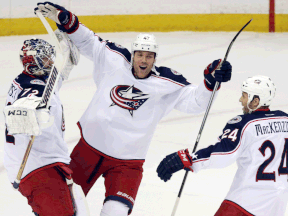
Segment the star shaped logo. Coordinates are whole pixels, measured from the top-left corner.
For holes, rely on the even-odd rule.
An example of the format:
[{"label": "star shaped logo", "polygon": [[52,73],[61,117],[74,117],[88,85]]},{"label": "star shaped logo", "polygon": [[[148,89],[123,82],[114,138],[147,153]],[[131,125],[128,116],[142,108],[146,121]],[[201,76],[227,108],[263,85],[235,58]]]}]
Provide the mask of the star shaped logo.
[{"label": "star shaped logo", "polygon": [[113,87],[110,93],[110,96],[113,102],[110,106],[114,106],[116,105],[124,109],[127,109],[133,118],[133,111],[137,110],[149,99],[148,94],[144,94],[142,91],[137,88],[134,87],[134,85],[130,86],[124,85],[119,85],[114,87]]}]

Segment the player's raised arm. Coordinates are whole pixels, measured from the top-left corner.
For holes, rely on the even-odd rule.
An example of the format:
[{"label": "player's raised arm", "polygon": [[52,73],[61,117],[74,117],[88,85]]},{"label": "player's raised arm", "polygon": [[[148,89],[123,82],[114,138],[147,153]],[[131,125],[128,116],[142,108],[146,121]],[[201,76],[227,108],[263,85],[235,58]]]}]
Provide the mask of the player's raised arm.
[{"label": "player's raised arm", "polygon": [[[204,73],[204,82],[200,82],[199,86],[192,85],[188,85],[181,89],[181,93],[177,95],[178,99],[173,101],[176,103],[174,108],[180,111],[188,113],[192,113],[197,114],[202,112],[206,109],[212,92],[217,81],[221,83],[224,82],[228,82],[231,78],[232,72],[232,68],[231,64],[227,61],[223,63],[221,67],[217,69],[222,60],[219,59],[214,61],[205,68]],[[219,86],[218,90],[221,87]]]}]

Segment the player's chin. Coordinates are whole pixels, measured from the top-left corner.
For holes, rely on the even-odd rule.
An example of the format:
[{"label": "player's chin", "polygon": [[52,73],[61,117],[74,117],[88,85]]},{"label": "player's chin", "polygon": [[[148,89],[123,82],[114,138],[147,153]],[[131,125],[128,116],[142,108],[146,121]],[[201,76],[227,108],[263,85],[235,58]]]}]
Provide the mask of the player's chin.
[{"label": "player's chin", "polygon": [[147,67],[144,71],[143,69],[138,70],[138,73],[137,74],[139,78],[144,78],[148,75],[149,71],[148,72]]}]

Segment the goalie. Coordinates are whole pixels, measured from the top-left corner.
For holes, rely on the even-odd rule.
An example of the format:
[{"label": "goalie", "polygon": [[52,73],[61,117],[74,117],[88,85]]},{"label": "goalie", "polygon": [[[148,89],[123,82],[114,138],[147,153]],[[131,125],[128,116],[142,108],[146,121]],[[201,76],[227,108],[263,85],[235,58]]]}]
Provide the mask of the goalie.
[{"label": "goalie", "polygon": [[[81,206],[85,205],[85,199],[82,190],[74,184],[72,185],[71,171],[68,166],[70,161],[67,145],[64,140],[65,124],[63,109],[59,96],[59,90],[62,83],[63,77],[67,77],[68,70],[64,70],[66,74],[60,78],[54,94],[51,99],[51,103],[49,109],[36,109],[40,102],[45,88],[46,82],[53,67],[56,56],[56,52],[53,46],[44,40],[40,39],[31,39],[25,40],[20,52],[20,60],[24,68],[23,72],[13,80],[7,96],[6,106],[4,110],[6,123],[6,138],[4,158],[4,165],[7,171],[9,179],[11,183],[15,180],[31,135],[36,136],[26,165],[24,169],[19,187],[20,193],[27,198],[29,203],[35,215],[48,216],[54,215],[61,216],[71,216],[88,215],[90,214],[81,212]],[[74,64],[70,61],[70,64],[66,64],[64,68],[71,70]]]}]

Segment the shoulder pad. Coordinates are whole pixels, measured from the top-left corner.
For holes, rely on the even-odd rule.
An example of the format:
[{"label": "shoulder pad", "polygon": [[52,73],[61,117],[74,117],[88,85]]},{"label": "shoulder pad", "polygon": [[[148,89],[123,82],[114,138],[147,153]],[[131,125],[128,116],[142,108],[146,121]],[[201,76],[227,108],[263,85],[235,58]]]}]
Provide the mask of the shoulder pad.
[{"label": "shoulder pad", "polygon": [[122,56],[129,62],[131,62],[131,54],[128,49],[116,43],[114,43],[110,41],[106,40],[106,47],[110,48],[109,49],[118,53]]},{"label": "shoulder pad", "polygon": [[170,80],[174,81],[183,85],[185,85],[185,86],[190,84],[182,74],[170,68],[164,67],[155,67],[158,73],[159,71],[160,75],[160,77],[168,78]]}]

